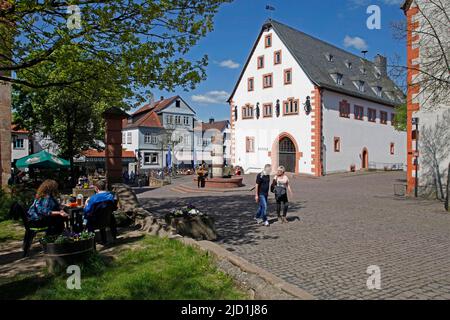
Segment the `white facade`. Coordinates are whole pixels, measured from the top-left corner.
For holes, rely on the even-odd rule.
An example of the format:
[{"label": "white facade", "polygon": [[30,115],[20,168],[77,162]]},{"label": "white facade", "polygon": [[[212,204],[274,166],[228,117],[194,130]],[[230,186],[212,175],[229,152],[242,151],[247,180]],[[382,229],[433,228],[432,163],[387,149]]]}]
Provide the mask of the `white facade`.
[{"label": "white facade", "polygon": [[[172,163],[179,165],[183,164],[189,166],[192,164],[193,156],[194,127],[195,111],[180,98],[174,100],[161,110],[154,111],[153,109],[146,112],[155,113],[158,119],[155,124],[154,118],[150,123],[145,123],[134,126],[131,122],[129,127],[125,126],[122,131],[122,148],[126,150],[135,152],[139,162],[133,163],[129,165],[129,173],[133,172],[155,170],[165,168],[167,165],[166,157],[168,153],[168,141],[175,143],[175,147],[171,151],[172,159]],[[147,116],[145,114],[136,116],[138,120]],[[179,144],[174,142],[179,140]],[[133,120],[134,114],[131,118]]]},{"label": "white facade", "polygon": [[[295,147],[292,157],[295,158],[295,165],[290,166],[295,173],[320,175],[328,173],[349,171],[353,164],[358,171],[363,165],[363,148],[368,154],[368,161],[370,165],[381,169],[385,167],[394,168],[403,167],[406,163],[406,134],[395,130],[391,123],[391,114],[395,112],[392,107],[324,89],[319,90],[306,74],[274,29],[269,29],[262,32],[230,100],[232,131],[232,163],[244,168],[245,173],[261,171],[266,163],[274,166],[285,165],[279,151],[279,139],[289,138]],[[297,112],[293,114],[285,114],[284,102],[290,99],[297,100]],[[350,105],[350,118],[340,118],[339,105],[345,99]],[[356,120],[353,113],[355,105],[364,106],[364,120]],[[377,115],[376,123],[367,120],[368,108],[376,109]],[[272,87],[263,88],[263,76],[272,73]],[[253,116],[245,120],[243,109],[246,106],[253,106]],[[318,130],[317,125],[321,125],[322,150],[317,150]],[[386,124],[380,124],[380,111],[388,112],[388,120]],[[266,117],[264,114],[265,104],[272,104],[272,115]],[[310,96],[312,109],[308,115],[303,106]],[[291,84],[285,84],[285,70],[291,70]],[[275,54],[281,50],[281,64],[275,64]],[[335,138],[339,138],[340,149],[337,153],[334,147]],[[271,36],[271,47],[266,46],[266,36]],[[249,81],[252,77],[254,90],[249,90]],[[264,56],[264,65],[262,69],[258,59]],[[256,108],[259,103],[260,117],[256,118]],[[280,106],[280,113],[277,117],[276,110],[277,101]],[[235,119],[235,110],[237,110],[237,119]],[[319,172],[319,165],[323,166]],[[322,117],[319,113],[322,108]]]},{"label": "white facade", "polygon": [[[195,161],[197,165],[202,163],[203,161],[208,164],[212,164],[212,158],[211,154],[212,150],[212,138],[218,134],[221,134],[223,139],[223,155],[224,161],[227,165],[231,163],[231,128],[230,123],[226,120],[227,124],[220,129],[211,128],[207,125],[200,123],[195,127],[194,134],[194,143]],[[222,120],[220,123],[224,123]]]},{"label": "white facade", "polygon": [[11,157],[11,161],[14,162],[14,161],[27,156],[30,154],[29,141],[28,133],[16,132],[13,131],[12,134],[11,149],[12,153]]},{"label": "white facade", "polygon": [[[238,119],[235,123],[234,133],[235,145],[235,158],[234,164],[243,167],[246,173],[251,172],[260,172],[265,165],[272,162],[271,155],[273,144],[281,133],[286,132],[293,136],[297,141],[300,151],[305,155],[299,164],[299,173],[311,173],[311,151],[311,120],[303,111],[303,104],[305,96],[310,96],[314,87],[283,43],[272,30],[263,34],[254,52],[232,99],[234,105],[238,106]],[[284,116],[282,109],[280,116],[276,116],[275,111],[277,100],[280,100],[281,109],[283,102],[289,98],[300,99],[300,111],[298,115]],[[260,103],[261,113],[260,119],[243,119],[242,112],[242,106],[249,104],[256,108],[257,103]],[[263,75],[273,73],[273,87],[263,89]],[[292,67],[292,85],[283,85],[284,70]],[[254,152],[246,152],[246,137],[255,137]],[[262,108],[265,103],[272,103],[272,117],[264,117]],[[282,64],[274,66],[274,52],[282,49]],[[272,40],[273,44],[271,48],[265,48],[265,38],[267,34],[272,34]],[[254,92],[249,92],[247,86],[248,78],[254,78]],[[257,61],[258,56],[264,56],[264,68],[258,70]]]},{"label": "white facade", "polygon": [[[395,167],[405,169],[406,161],[406,133],[395,130],[391,120],[391,116],[394,112],[393,108],[373,102],[328,91],[325,91],[323,95],[323,112],[324,158],[323,160],[325,173],[330,173],[350,170],[350,166],[354,165],[356,170],[362,169],[362,164],[363,160],[362,155],[364,149],[367,150],[368,156],[369,168],[378,169],[391,168]],[[339,110],[339,104],[344,98],[350,105],[350,118],[346,118],[340,117]],[[356,120],[354,117],[354,105],[365,107],[363,120]],[[370,108],[377,111],[377,117],[375,122],[368,122],[367,110]],[[381,124],[380,117],[380,111],[385,111],[388,115],[388,120],[386,124]],[[334,147],[334,138],[339,138],[340,142],[340,152],[335,152]],[[393,143],[393,149],[390,148]]]}]

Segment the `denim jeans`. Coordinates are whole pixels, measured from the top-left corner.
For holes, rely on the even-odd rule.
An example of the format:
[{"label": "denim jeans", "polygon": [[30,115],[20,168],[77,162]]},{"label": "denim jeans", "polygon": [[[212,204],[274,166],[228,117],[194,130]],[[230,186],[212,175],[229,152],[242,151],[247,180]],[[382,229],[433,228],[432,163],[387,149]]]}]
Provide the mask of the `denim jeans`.
[{"label": "denim jeans", "polygon": [[259,196],[259,206],[258,210],[256,214],[256,218],[258,219],[262,219],[264,222],[268,220],[267,217],[267,209],[268,205],[267,200],[267,195],[261,194]]}]

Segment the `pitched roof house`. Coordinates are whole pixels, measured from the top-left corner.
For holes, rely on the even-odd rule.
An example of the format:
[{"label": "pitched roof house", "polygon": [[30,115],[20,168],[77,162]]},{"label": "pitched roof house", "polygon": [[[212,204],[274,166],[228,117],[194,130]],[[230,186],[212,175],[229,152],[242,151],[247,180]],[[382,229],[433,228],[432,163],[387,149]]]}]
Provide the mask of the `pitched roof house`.
[{"label": "pitched roof house", "polygon": [[168,152],[168,145],[164,141],[164,136],[173,131],[182,140],[183,152],[172,155],[173,162],[178,164],[180,163],[191,164],[192,158],[194,134],[194,126],[196,113],[179,95],[153,102],[145,105],[133,112],[128,119],[123,119],[122,140],[122,145],[124,149],[135,152],[139,162],[133,164],[129,170],[135,172],[142,170],[161,169],[167,165],[166,156]]},{"label": "pitched roof house", "polygon": [[373,61],[360,57],[274,20],[268,20],[263,26],[228,101],[231,107],[232,145],[232,162],[243,167],[248,171],[260,171],[267,162],[275,166],[283,164],[290,172],[312,174],[318,176],[331,172],[347,171],[354,168],[365,169],[369,167],[401,167],[405,161],[405,153],[400,151],[405,144],[405,134],[395,131],[393,126],[395,107],[404,101],[404,94],[388,76],[387,59],[378,54]]}]

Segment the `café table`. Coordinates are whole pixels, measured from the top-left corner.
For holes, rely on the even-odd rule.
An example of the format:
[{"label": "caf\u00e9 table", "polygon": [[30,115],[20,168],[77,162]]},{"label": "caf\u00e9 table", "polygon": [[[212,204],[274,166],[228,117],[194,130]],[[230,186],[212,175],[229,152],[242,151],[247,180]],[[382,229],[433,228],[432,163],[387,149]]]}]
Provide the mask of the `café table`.
[{"label": "caf\u00e9 table", "polygon": [[72,207],[66,206],[65,205],[64,210],[69,216],[69,218],[70,226],[73,232],[81,232],[83,228],[83,207],[78,206],[76,207]]}]

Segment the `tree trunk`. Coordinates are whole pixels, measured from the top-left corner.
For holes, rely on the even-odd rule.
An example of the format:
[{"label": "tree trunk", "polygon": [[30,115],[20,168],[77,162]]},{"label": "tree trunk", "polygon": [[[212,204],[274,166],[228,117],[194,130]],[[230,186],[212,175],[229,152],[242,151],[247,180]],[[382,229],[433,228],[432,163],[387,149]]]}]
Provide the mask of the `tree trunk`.
[{"label": "tree trunk", "polygon": [[74,125],[75,121],[73,121],[73,120],[70,113],[68,113],[67,116],[67,131],[66,135],[67,143],[67,149],[66,154],[68,158],[69,156],[70,170],[70,182],[72,188],[76,185],[75,180],[75,175],[73,158],[74,154],[73,146],[74,138]]},{"label": "tree trunk", "polygon": [[450,199],[450,163],[449,163],[447,175],[447,179],[446,194],[445,209],[448,211],[450,211],[449,203]]}]

